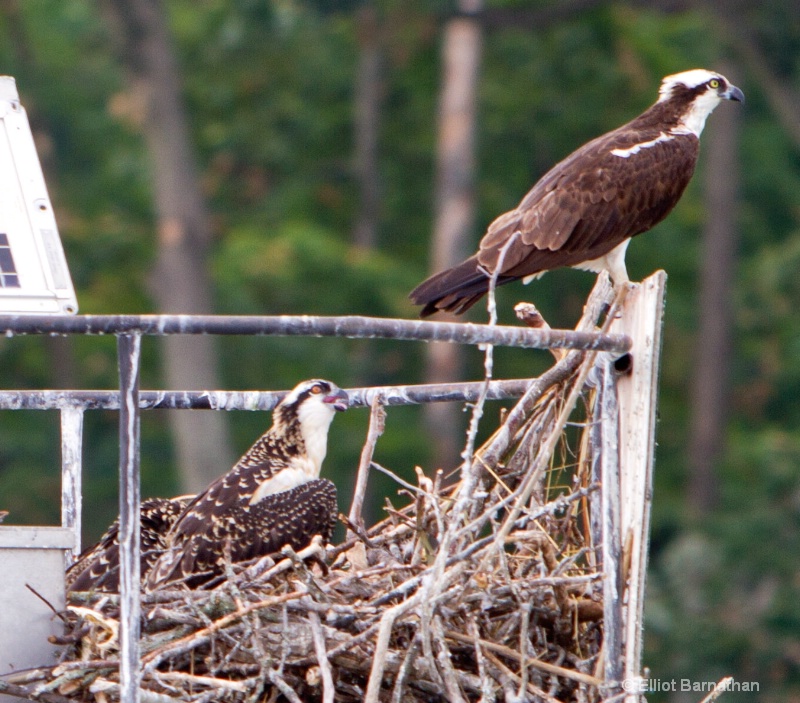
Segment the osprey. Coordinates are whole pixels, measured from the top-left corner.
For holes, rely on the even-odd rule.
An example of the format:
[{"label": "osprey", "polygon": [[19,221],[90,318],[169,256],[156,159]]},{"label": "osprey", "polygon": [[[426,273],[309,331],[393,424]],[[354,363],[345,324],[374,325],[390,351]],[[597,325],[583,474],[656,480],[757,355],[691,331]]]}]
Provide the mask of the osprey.
[{"label": "osprey", "polygon": [[[85,550],[66,572],[65,583],[67,591],[90,591],[119,592],[119,520],[116,520],[103,535],[97,544]],[[154,498],[142,502],[140,508],[140,574],[143,582],[158,557],[166,547],[168,533],[193,496],[182,496],[172,499]]]},{"label": "osprey", "polygon": [[249,449],[229,472],[215,481],[189,504],[170,532],[166,549],[148,574],[144,588],[150,590],[174,583],[184,583],[191,588],[199,587],[225,571],[226,564],[245,561],[279,551],[287,543],[296,550],[306,546],[317,533],[327,540],[331,537],[337,514],[336,489],[332,482],[318,477],[327,449],[328,429],[336,412],[348,408],[348,395],[333,383],[323,380],[310,380],[299,384],[279,403],[274,412],[272,427]]},{"label": "osprey", "polygon": [[522,278],[525,283],[549,270],[560,267],[575,267],[597,272],[607,270],[617,286],[629,281],[623,257],[631,238],[652,228],[673,209],[690,180],[698,157],[699,138],[708,116],[722,100],[744,101],[744,94],[723,76],[701,68],[664,77],[657,102],[634,120],[582,146],[546,173],[514,209],[498,217],[489,226],[476,254],[453,268],[437,273],[410,292],[411,301],[423,307],[420,314],[423,318],[438,311],[464,312],[486,293],[504,247],[505,251],[497,277],[498,286]]}]

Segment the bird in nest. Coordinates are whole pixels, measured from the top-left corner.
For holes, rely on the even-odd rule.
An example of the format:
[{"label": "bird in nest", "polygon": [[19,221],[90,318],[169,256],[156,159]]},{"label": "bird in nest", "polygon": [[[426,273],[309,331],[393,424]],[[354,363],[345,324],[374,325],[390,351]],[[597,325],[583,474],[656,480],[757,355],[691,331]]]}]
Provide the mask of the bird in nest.
[{"label": "bird in nest", "polygon": [[[330,381],[312,380],[299,384],[275,408],[272,427],[250,448],[231,470],[198,495],[173,498],[153,498],[142,502],[140,513],[141,582],[150,589],[170,583],[183,582],[192,587],[200,586],[223,572],[227,557],[234,563],[279,551],[286,543],[296,550],[305,547],[316,533],[330,540],[337,514],[336,489],[330,480],[318,478],[326,452],[328,429],[335,413],[348,407],[347,394]],[[119,592],[119,520],[115,520],[96,545],[85,550],[67,571],[65,582],[68,591],[88,591]]]},{"label": "bird in nest", "polygon": [[225,572],[227,562],[243,562],[278,551],[287,544],[296,550],[307,546],[314,535],[320,534],[326,541],[330,539],[337,516],[336,489],[332,481],[318,478],[327,450],[328,430],[336,412],[348,409],[348,395],[332,382],[317,379],[301,382],[274,409],[272,427],[249,449],[229,472],[216,480],[189,503],[169,532],[166,548],[144,579],[145,589],[150,590],[181,582],[190,588],[197,588]]},{"label": "bird in nest", "polygon": [[722,100],[744,101],[744,93],[720,74],[700,68],[664,77],[655,103],[632,121],[585,144],[545,173],[514,209],[499,216],[490,224],[477,253],[461,263],[425,280],[410,293],[411,300],[422,307],[421,318],[440,311],[462,314],[486,294],[494,275],[498,286],[521,278],[526,283],[547,271],[561,267],[576,267],[596,272],[607,271],[620,291],[628,281],[624,255],[631,238],[654,227],[673,209],[691,179],[698,158],[699,139],[708,116]]}]

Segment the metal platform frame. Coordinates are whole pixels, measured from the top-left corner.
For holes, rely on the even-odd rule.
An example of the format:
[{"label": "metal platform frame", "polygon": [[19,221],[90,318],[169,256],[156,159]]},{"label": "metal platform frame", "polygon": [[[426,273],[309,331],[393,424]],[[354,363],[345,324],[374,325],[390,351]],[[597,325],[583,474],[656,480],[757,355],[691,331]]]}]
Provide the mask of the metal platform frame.
[{"label": "metal platform frame", "polygon": [[[614,473],[628,465],[635,487],[631,494],[638,507],[625,500],[614,508],[623,533],[633,525],[640,532],[634,556],[639,586],[629,602],[628,634],[623,637],[623,614],[608,611],[606,626],[619,634],[613,651],[626,650],[612,666],[606,666],[606,680],[620,681],[623,676],[638,676],[641,658],[641,615],[646,559],[654,442],[655,398],[665,277],[660,271],[629,293],[625,309],[609,334],[504,326],[361,317],[269,316],[112,315],[51,316],[47,315],[0,315],[0,332],[8,335],[114,335],[117,339],[119,391],[0,391],[0,409],[55,409],[61,412],[62,452],[62,527],[74,535],[73,554],[80,551],[81,463],[84,411],[92,409],[119,409],[119,493],[121,570],[120,579],[120,700],[126,703],[139,703],[139,644],[141,608],[139,594],[140,410],[153,408],[238,410],[270,410],[286,392],[139,391],[141,337],[179,334],[336,336],[340,337],[452,342],[461,344],[506,346],[536,349],[577,349],[607,352],[606,359],[631,352],[635,360],[630,388],[616,387],[601,373],[604,392],[619,406],[620,418],[629,412],[630,422],[614,423],[614,431],[597,438],[602,448],[610,448],[605,470]],[[351,405],[369,407],[376,396],[387,406],[427,401],[475,401],[484,382],[348,389]],[[490,382],[488,399],[520,397],[531,379]],[[619,587],[619,574],[609,577],[609,587]]]}]

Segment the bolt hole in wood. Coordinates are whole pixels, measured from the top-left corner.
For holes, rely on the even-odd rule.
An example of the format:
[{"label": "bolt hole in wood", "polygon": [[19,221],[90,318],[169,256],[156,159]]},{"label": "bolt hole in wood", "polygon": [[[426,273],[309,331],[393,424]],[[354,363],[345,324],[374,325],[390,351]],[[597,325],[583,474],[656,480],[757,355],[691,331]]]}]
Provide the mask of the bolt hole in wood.
[{"label": "bolt hole in wood", "polygon": [[629,353],[625,353],[613,362],[613,366],[615,373],[621,376],[627,376],[631,374],[633,370],[633,356]]}]

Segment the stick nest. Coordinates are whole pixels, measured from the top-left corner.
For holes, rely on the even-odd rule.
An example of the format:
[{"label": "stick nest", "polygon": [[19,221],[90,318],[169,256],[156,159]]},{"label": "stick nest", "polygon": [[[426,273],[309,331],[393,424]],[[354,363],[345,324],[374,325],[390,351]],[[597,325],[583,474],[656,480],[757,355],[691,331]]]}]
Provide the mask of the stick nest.
[{"label": "stick nest", "polygon": [[[569,352],[537,380],[482,447],[471,454],[451,480],[440,471],[428,475],[418,468],[416,485],[401,483],[402,510],[387,506],[388,517],[366,530],[356,514],[344,544],[324,547],[318,539],[302,551],[230,568],[226,579],[206,591],[158,591],[142,596],[142,701],[325,701],[357,702],[516,701],[527,700],[589,703],[603,699],[602,663],[603,613],[601,573],[595,557],[592,514],[597,495],[592,481],[589,433],[593,412],[585,381],[594,359],[593,352]],[[67,624],[61,663],[14,680],[49,700],[113,701],[119,699],[119,596],[108,594],[73,594],[65,616]],[[588,309],[581,324],[591,329],[596,319]],[[374,405],[371,425],[382,420],[383,409]],[[367,468],[373,451],[365,450]]]}]

